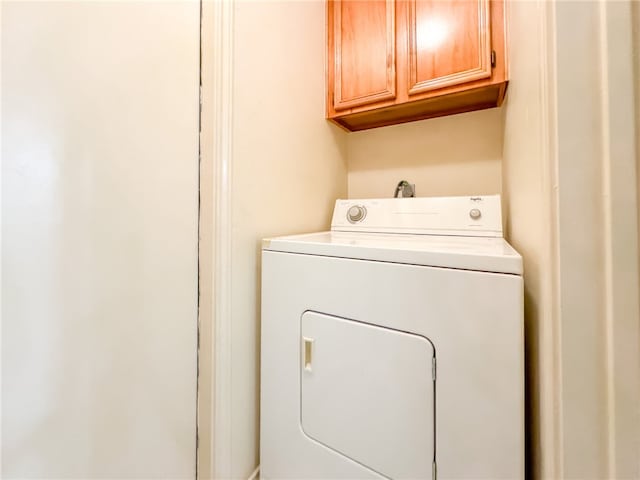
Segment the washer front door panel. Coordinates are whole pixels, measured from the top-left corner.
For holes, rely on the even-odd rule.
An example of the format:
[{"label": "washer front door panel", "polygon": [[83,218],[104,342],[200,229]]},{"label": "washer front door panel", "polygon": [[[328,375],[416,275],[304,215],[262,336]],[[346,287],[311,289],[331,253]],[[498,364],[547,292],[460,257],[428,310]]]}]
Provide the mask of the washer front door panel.
[{"label": "washer front door panel", "polygon": [[435,351],[430,341],[422,336],[319,313],[307,311],[301,317],[300,369],[301,373],[301,426],[308,437],[386,477],[421,479],[431,478],[434,458],[434,383],[432,368]]}]

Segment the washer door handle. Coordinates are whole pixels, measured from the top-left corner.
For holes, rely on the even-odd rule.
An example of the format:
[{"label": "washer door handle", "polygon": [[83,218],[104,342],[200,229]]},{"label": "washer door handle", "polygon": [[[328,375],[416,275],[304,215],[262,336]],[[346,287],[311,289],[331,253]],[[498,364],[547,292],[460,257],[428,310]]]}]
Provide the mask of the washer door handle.
[{"label": "washer door handle", "polygon": [[307,371],[312,372],[312,367],[313,349],[314,339],[305,337],[303,337],[303,368]]}]

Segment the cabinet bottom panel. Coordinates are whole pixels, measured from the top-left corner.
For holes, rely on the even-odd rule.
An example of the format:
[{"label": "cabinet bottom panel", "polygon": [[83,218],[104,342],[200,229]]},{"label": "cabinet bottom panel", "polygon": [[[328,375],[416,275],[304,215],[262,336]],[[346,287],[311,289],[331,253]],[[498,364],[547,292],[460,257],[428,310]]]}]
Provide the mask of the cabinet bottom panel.
[{"label": "cabinet bottom panel", "polygon": [[466,112],[485,109],[500,106],[504,98],[508,81],[462,92],[431,98],[355,113],[335,116],[329,119],[349,131],[356,131],[426,119]]}]

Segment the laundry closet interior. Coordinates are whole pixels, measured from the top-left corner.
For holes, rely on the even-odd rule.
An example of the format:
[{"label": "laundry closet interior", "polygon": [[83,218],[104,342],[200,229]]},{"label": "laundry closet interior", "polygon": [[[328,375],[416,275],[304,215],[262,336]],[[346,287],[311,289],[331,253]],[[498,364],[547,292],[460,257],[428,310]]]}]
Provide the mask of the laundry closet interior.
[{"label": "laundry closet interior", "polygon": [[[258,478],[281,461],[262,464],[261,451],[278,448],[276,423],[293,399],[268,388],[269,417],[260,401],[265,379],[291,393],[291,374],[306,393],[329,390],[334,380],[321,376],[322,358],[337,359],[359,342],[380,347],[342,358],[352,388],[371,380],[354,374],[362,358],[381,372],[405,351],[430,359],[417,365],[410,357],[403,369],[417,368],[425,382],[415,387],[435,415],[419,417],[429,431],[415,441],[434,454],[409,456],[397,465],[375,449],[397,443],[391,434],[373,446],[352,437],[345,418],[329,417],[330,395],[302,411],[298,426],[317,449],[306,466],[294,458],[282,472],[293,477],[319,461],[326,477],[359,476],[454,478],[478,472],[490,479],[492,466],[471,456],[489,445],[468,445],[454,423],[448,432],[429,420],[457,405],[455,395],[444,404],[437,384],[441,368],[438,342],[417,324],[393,326],[378,302],[391,292],[402,298],[415,287],[399,288],[395,282],[422,278],[420,265],[443,276],[426,280],[439,293],[429,305],[420,304],[418,293],[398,310],[418,314],[448,299],[451,306],[482,305],[482,294],[520,290],[522,356],[521,382],[522,420],[509,431],[524,442],[510,458],[527,478],[635,478],[639,477],[640,321],[638,266],[638,203],[640,151],[640,3],[632,0],[606,2],[467,0],[291,1],[191,0],[182,2],[1,2],[0,7],[0,128],[2,223],[2,476],[9,478]],[[441,264],[409,239],[401,249],[377,242],[377,234],[431,235],[435,229],[455,238],[466,262]],[[279,313],[271,294],[307,304],[279,357],[263,335],[278,337],[263,316]],[[414,382],[401,383],[369,411],[384,410],[412,396]],[[465,238],[471,230],[470,242],[507,243],[513,250],[474,256]],[[337,331],[350,342],[325,358],[323,335]],[[520,287],[472,285],[483,276],[521,281]],[[312,284],[335,300],[335,310],[305,294]],[[318,277],[295,262],[276,266],[284,257],[304,259],[326,273]],[[447,441],[469,453],[467,464],[450,461]],[[373,323],[358,316],[362,298],[371,300]],[[366,289],[349,290],[354,277],[370,283]],[[376,424],[361,418],[354,424],[385,429],[384,418]],[[473,378],[488,380],[492,372],[479,367]],[[392,198],[411,186],[416,198]],[[405,442],[408,420],[394,433]],[[328,237],[356,242],[329,246]],[[348,457],[346,470],[330,459]],[[279,280],[278,270],[301,276]],[[457,304],[455,287],[467,288]],[[466,279],[450,278],[449,266]],[[284,355],[296,362],[281,368]],[[431,222],[438,214],[449,226]],[[365,414],[352,406],[349,415]]]}]

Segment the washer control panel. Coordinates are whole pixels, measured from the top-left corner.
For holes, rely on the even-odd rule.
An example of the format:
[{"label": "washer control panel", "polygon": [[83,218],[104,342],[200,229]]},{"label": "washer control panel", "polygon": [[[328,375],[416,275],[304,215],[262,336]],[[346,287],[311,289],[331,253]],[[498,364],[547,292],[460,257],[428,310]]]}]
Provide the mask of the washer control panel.
[{"label": "washer control panel", "polygon": [[471,219],[476,220],[480,219],[482,215],[481,210],[477,209],[478,208],[474,208],[470,210],[469,215]]},{"label": "washer control panel", "polygon": [[331,230],[338,231],[356,231],[376,233],[398,233],[446,235],[502,237],[501,203],[499,194],[490,196],[458,197],[430,197],[336,200]]},{"label": "washer control panel", "polygon": [[362,221],[366,216],[367,210],[364,205],[352,205],[347,211],[347,219],[350,223],[355,224]]}]

